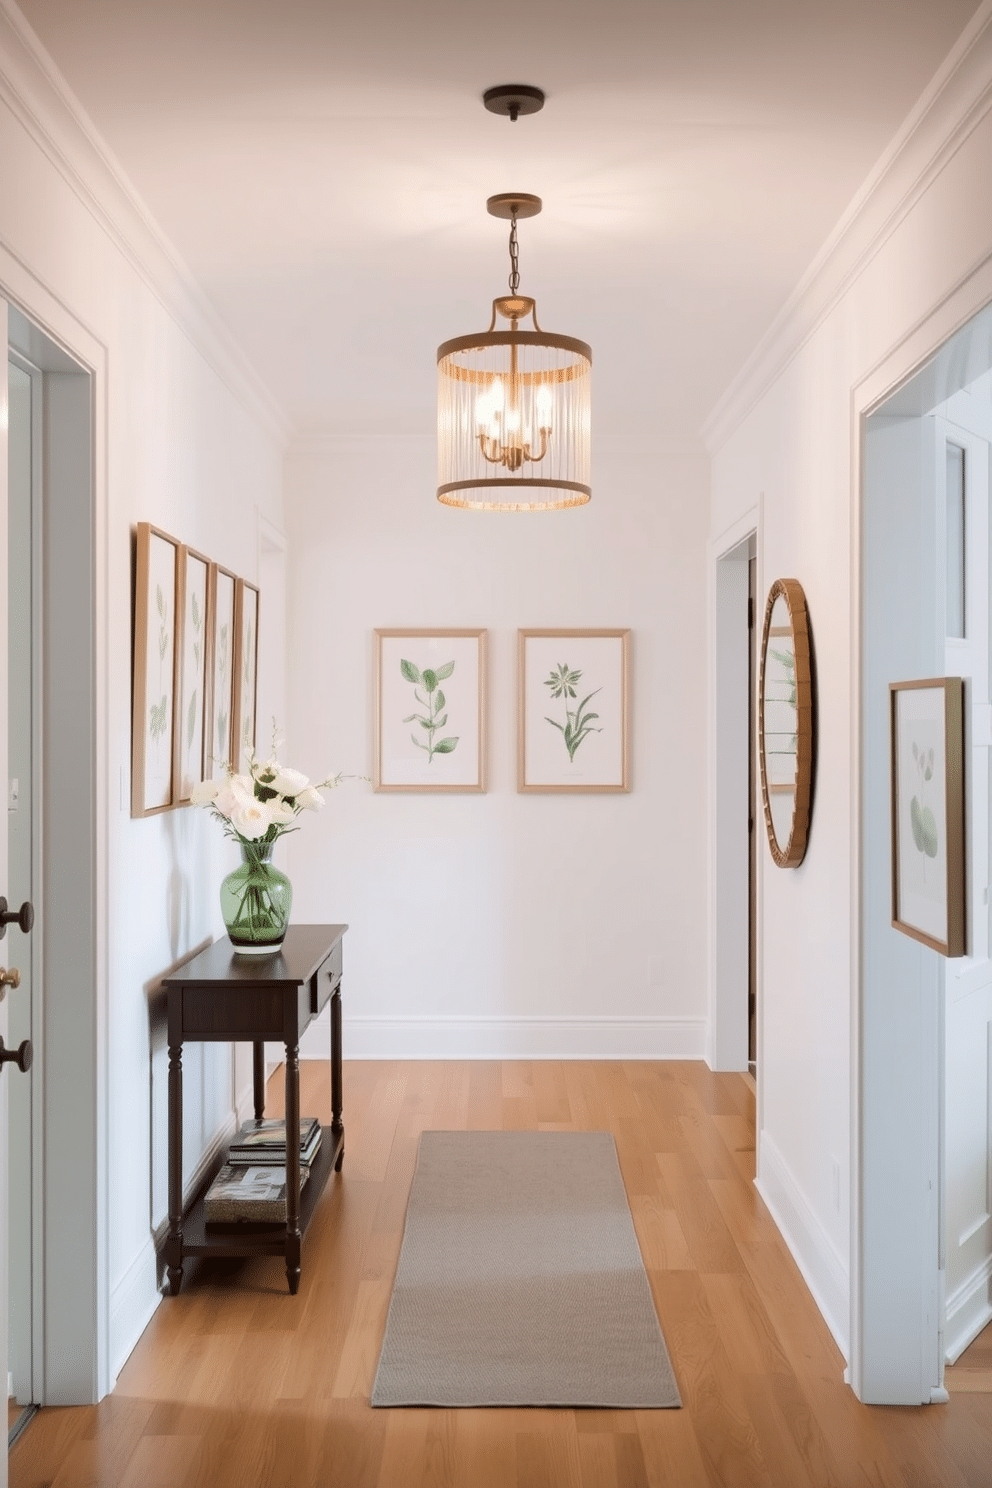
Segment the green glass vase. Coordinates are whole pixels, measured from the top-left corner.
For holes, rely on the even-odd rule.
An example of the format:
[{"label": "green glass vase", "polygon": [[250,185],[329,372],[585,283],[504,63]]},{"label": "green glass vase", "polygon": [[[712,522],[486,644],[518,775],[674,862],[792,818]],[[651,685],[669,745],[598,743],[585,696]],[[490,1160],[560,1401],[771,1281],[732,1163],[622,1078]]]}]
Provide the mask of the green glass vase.
[{"label": "green glass vase", "polygon": [[270,862],[274,843],[243,841],[239,843],[242,863],[223,879],[220,890],[222,916],[233,947],[240,954],[271,954],[281,946],[288,926],[292,899],[292,886],[287,876]]}]

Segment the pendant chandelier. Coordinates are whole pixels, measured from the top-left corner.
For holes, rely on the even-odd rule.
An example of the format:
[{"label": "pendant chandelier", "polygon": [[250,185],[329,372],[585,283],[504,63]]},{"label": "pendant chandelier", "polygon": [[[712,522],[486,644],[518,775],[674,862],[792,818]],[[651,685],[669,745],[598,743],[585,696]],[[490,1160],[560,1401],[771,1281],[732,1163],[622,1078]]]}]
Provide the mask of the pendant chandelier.
[{"label": "pendant chandelier", "polygon": [[[511,221],[509,294],[495,298],[489,330],[448,340],[438,348],[438,500],[446,505],[479,510],[550,510],[582,505],[590,500],[590,411],[591,349],[583,340],[543,332],[537,322],[535,300],[519,294],[517,220],[540,212],[541,199],[523,192],[491,196],[486,205],[491,215]],[[530,318],[533,329],[520,328]]]}]

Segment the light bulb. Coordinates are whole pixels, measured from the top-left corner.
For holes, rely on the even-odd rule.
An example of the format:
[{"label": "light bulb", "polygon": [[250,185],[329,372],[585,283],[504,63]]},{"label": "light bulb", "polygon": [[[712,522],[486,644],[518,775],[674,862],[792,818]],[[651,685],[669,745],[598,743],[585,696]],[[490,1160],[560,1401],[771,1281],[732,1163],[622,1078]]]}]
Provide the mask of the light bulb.
[{"label": "light bulb", "polygon": [[536,413],[539,432],[550,432],[552,427],[553,398],[550,389],[546,383],[542,383],[538,389],[536,397]]}]

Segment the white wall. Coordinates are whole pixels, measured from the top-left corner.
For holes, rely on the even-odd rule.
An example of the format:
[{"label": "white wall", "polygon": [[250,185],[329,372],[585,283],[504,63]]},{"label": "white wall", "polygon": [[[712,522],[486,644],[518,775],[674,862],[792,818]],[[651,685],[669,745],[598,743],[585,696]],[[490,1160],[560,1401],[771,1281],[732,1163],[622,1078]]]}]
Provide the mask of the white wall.
[{"label": "white wall", "polygon": [[[105,161],[51,84],[15,17],[0,9],[0,150],[4,185],[0,197],[0,291],[94,369],[97,632],[97,758],[94,809],[108,813],[96,874],[101,966],[94,1028],[106,1032],[105,1107],[100,1116],[108,1185],[103,1215],[106,1273],[97,1279],[76,1278],[76,1288],[106,1287],[111,1317],[105,1361],[77,1385],[76,1399],[107,1388],[158,1301],[151,1226],[164,1217],[164,1170],[152,1176],[152,1150],[162,1161],[165,1112],[164,1052],[159,1048],[152,1076],[150,1013],[157,977],[201,940],[221,929],[215,889],[230,853],[213,823],[189,809],[140,820],[130,820],[131,650],[131,548],[133,524],[148,520],[251,579],[257,575],[258,512],[281,527],[282,455],[275,421]],[[233,1065],[228,1048],[189,1049],[185,1065],[186,1172],[232,1115]],[[97,1120],[94,1114],[65,1110],[53,1150],[71,1162],[75,1132]],[[100,1033],[84,1057],[104,1061]]]},{"label": "white wall", "polygon": [[[859,412],[904,376],[991,293],[981,279],[992,249],[992,203],[980,187],[992,156],[990,8],[987,4],[787,309],[711,421],[712,476],[711,531],[716,537],[762,500],[759,556],[763,595],[777,576],[796,576],[806,589],[815,646],[819,695],[818,775],[809,850],[799,871],[778,871],[763,848],[761,860],[762,944],[759,1180],[842,1348],[851,1346],[853,1380],[865,1398],[884,1399],[900,1367],[894,1359],[896,1327],[886,1343],[884,1313],[856,1313],[852,1340],[849,1315],[854,1269],[871,1250],[863,1230],[870,1218],[858,1206],[871,1169],[891,1136],[868,1124],[904,1103],[912,1123],[912,1083],[892,1042],[886,1068],[884,1040],[898,1025],[894,1006],[866,1037],[875,1039],[863,1106],[856,1081],[863,1010],[859,1001],[859,836],[857,823],[860,720],[858,700]],[[881,1212],[872,1275],[861,1277],[862,1288],[917,1268],[932,1175],[917,1165],[910,1227]],[[907,1302],[890,1286],[891,1317]],[[923,1045],[912,1054],[917,1078],[922,1072]]]},{"label": "white wall", "polygon": [[[345,1054],[353,1056],[702,1056],[705,1030],[705,810],[704,797],[706,460],[696,455],[619,454],[594,445],[594,496],[587,508],[551,513],[488,514],[448,510],[435,500],[435,450],[432,430],[421,441],[348,442],[288,461],[290,727],[285,759],[315,777],[330,769],[372,774],[373,628],[402,626],[485,627],[489,630],[489,789],[485,795],[375,794],[369,785],[349,783],[290,842],[295,916],[350,923],[345,945]],[[631,627],[633,634],[632,791],[622,795],[521,795],[516,792],[517,627]]]}]

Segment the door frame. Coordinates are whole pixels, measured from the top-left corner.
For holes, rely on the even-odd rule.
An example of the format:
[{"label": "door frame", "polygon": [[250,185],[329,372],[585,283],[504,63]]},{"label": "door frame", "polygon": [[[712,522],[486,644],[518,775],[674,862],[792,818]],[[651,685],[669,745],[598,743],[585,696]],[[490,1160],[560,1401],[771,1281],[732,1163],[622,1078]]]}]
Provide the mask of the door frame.
[{"label": "door frame", "polygon": [[[905,388],[909,418],[914,379],[927,368],[933,384],[931,408],[948,396],[950,369],[940,365],[939,354],[951,339],[981,315],[986,341],[992,321],[992,256],[967,275],[851,389],[851,717],[852,721],[851,864],[851,1298],[849,1382],[865,1403],[911,1404],[946,1401],[941,1343],[944,1307],[941,1235],[943,1204],[940,1148],[944,1085],[941,1003],[932,953],[890,930],[882,909],[890,874],[888,829],[871,816],[882,746],[875,695],[889,663],[878,644],[872,589],[883,566],[879,535],[872,532],[868,472],[869,418]],[[954,374],[971,381],[973,374],[959,350]],[[937,659],[916,656],[917,675],[926,675]],[[893,1059],[891,1029],[899,1028],[899,1059]]]},{"label": "door frame", "polygon": [[[44,1009],[40,990],[44,984],[44,969],[41,916],[43,874],[41,816],[36,797],[29,804],[31,812],[31,863],[29,896],[36,909],[35,926],[28,937],[22,937],[14,926],[4,948],[14,963],[31,947],[31,1002],[29,1034],[33,1048],[30,1130],[31,1155],[31,1275],[31,1404],[36,1405],[43,1399],[45,1384],[44,1357],[44,1144]],[[43,569],[41,552],[44,372],[11,342],[8,334],[8,358],[30,378],[31,428],[30,558],[31,568],[30,632],[31,659],[31,775],[34,793],[39,789],[43,771],[42,728],[42,624],[41,601]],[[12,880],[8,837],[7,894],[10,898]],[[30,1415],[22,1415],[16,1429],[22,1429]]]},{"label": "door frame", "polygon": [[[56,494],[63,520],[49,525],[45,560],[47,595],[59,595],[64,619],[53,627],[54,601],[47,606],[43,688],[48,719],[73,696],[74,728],[50,726],[43,735],[46,760],[42,821],[46,903],[42,1121],[47,1140],[39,1156],[43,1197],[45,1284],[41,1404],[56,1405],[96,1402],[111,1389],[109,1353],[108,970],[109,744],[107,666],[108,604],[106,347],[1,244],[0,295],[8,306],[8,341],[39,366],[53,356],[55,366],[46,383],[45,482]],[[72,1133],[73,1146],[57,1141],[55,1133]],[[68,826],[65,839],[53,853],[50,846]]]},{"label": "door frame", "polygon": [[[748,1071],[748,948],[750,931],[748,814],[749,640],[747,613],[750,556],[758,557],[758,589],[761,593],[760,501],[709,545],[708,571],[710,600],[709,732],[710,861],[708,906],[709,1016],[707,1061],[714,1071]],[[758,852],[755,889],[756,981],[761,982],[761,856]],[[760,1017],[758,1033],[760,1071]]]}]

